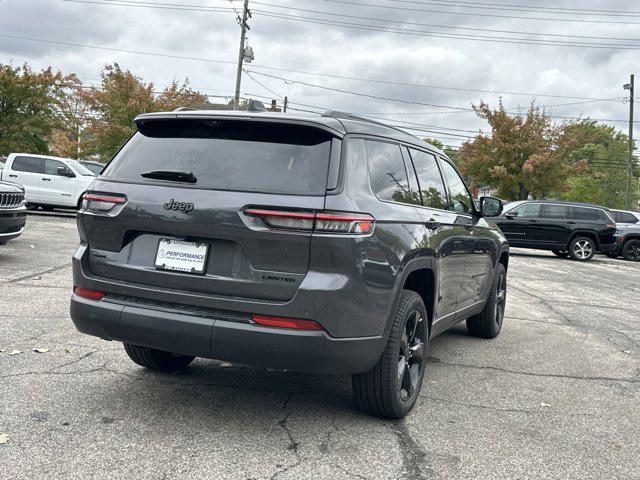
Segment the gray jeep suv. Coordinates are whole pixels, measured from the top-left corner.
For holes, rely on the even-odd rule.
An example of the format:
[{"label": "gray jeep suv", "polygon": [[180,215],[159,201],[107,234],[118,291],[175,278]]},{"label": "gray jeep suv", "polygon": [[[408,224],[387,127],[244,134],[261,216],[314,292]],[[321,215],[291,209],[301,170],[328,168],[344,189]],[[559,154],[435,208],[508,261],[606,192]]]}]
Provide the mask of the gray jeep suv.
[{"label": "gray jeep suv", "polygon": [[[416,401],[425,371],[430,339],[466,318],[469,333],[490,339],[500,332],[505,308],[508,247],[505,237],[476,207],[460,175],[441,151],[400,130],[341,112],[313,115],[243,112],[183,111],[140,115],[136,120],[138,132],[124,145],[86,194],[77,219],[81,242],[73,258],[74,286],[70,314],[79,331],[122,343],[131,360],[152,370],[175,371],[186,367],[196,356],[309,373],[351,373],[357,405],[375,415],[398,418],[407,414]],[[482,198],[479,207],[487,216],[501,213],[498,199]]]}]

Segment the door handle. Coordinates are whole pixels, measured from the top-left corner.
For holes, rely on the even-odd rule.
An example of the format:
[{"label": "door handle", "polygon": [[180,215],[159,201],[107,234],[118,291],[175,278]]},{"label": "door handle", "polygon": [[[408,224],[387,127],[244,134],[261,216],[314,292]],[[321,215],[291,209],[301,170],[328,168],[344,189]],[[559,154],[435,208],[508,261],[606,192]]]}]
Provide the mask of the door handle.
[{"label": "door handle", "polygon": [[569,224],[576,224],[576,222],[571,220],[566,222]]},{"label": "door handle", "polygon": [[13,178],[17,178],[17,175],[13,174],[9,174],[8,176]]},{"label": "door handle", "polygon": [[537,223],[539,222],[535,219],[530,219],[529,222],[532,223]]},{"label": "door handle", "polygon": [[47,178],[42,178],[42,181],[51,181],[51,179]]},{"label": "door handle", "polygon": [[428,228],[432,230],[435,230],[441,227],[441,223],[432,218],[428,222],[424,222],[424,225]]}]

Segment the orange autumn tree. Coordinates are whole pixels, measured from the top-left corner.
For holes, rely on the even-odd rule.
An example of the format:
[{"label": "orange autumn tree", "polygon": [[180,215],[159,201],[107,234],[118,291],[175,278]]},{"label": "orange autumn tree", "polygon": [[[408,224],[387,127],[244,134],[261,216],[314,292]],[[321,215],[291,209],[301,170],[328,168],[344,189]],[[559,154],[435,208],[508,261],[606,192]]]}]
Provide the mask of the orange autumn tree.
[{"label": "orange autumn tree", "polygon": [[491,128],[491,136],[480,134],[473,140],[463,144],[460,151],[460,167],[464,174],[471,176],[478,185],[489,185],[495,187],[499,197],[509,200],[518,200],[527,199],[530,195],[535,198],[544,198],[566,189],[566,178],[582,166],[569,161],[555,146],[560,132],[551,122],[549,116],[539,108],[532,104],[525,115],[508,113],[500,101],[497,110],[482,102],[478,106],[473,107],[477,115],[488,122]]}]

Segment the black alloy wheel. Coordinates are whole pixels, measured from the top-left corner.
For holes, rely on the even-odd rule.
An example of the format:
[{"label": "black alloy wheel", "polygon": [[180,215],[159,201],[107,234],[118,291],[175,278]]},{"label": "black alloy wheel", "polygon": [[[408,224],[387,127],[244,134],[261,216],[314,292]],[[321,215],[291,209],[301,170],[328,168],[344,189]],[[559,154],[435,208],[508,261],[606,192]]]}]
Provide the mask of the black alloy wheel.
[{"label": "black alloy wheel", "polygon": [[625,260],[637,262],[640,261],[640,240],[636,239],[632,239],[625,242],[622,252],[622,254]]},{"label": "black alloy wheel", "polygon": [[403,401],[408,402],[412,400],[416,393],[417,387],[423,376],[424,360],[424,348],[425,322],[421,312],[418,310],[413,310],[410,314],[405,325],[399,348],[398,363],[398,387],[399,394]]}]

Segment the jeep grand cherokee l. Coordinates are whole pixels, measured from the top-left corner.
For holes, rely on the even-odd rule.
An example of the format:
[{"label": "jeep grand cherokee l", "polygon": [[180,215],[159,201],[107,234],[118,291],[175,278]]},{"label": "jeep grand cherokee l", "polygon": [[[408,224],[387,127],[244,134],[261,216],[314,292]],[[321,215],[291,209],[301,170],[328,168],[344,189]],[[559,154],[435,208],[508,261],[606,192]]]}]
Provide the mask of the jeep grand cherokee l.
[{"label": "jeep grand cherokee l", "polygon": [[19,185],[9,182],[0,181],[0,245],[4,245],[8,241],[16,238],[22,234],[26,221],[26,208],[24,205],[24,189]]},{"label": "jeep grand cherokee l", "polygon": [[[470,334],[491,339],[499,334],[504,317],[508,245],[502,233],[477,210],[460,175],[442,152],[402,131],[336,111],[320,115],[286,115],[274,113],[184,111],[140,115],[136,120],[138,131],[112,160],[87,194],[77,219],[81,241],[73,259],[74,283],[70,314],[79,331],[122,343],[133,362],[157,371],[177,371],[199,357],[312,373],[350,373],[357,404],[364,410],[378,416],[403,417],[414,406],[423,381],[430,339],[466,318]],[[482,198],[480,208],[498,215],[502,207],[496,199]]]},{"label": "jeep grand cherokee l", "polygon": [[514,247],[550,250],[558,256],[571,258],[580,261],[590,261],[596,252],[607,253],[615,249],[615,237],[616,225],[607,209],[596,205],[548,200],[515,201],[506,205],[503,214],[493,219],[508,238],[510,246]]}]

